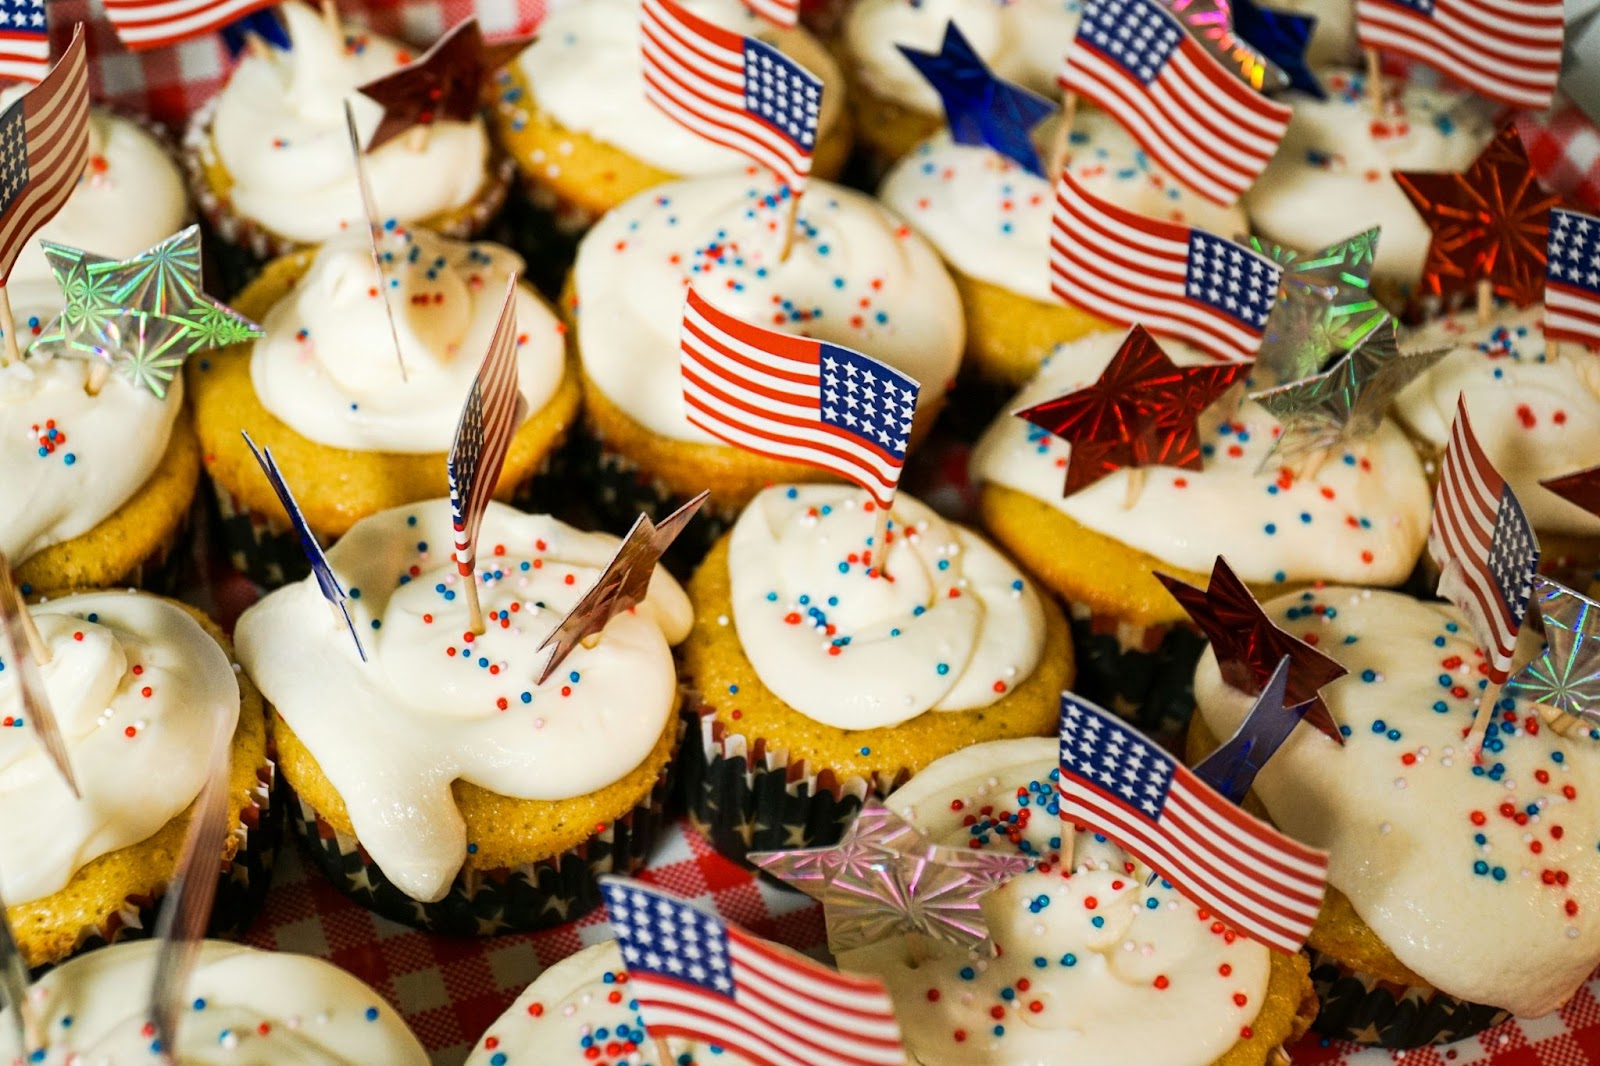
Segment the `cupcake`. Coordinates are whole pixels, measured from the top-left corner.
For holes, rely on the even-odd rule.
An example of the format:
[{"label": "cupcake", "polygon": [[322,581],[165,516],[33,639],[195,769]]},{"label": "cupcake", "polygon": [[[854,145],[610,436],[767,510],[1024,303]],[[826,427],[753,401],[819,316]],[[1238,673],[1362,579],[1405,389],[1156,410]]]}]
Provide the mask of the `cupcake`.
[{"label": "cupcake", "polygon": [[1073,656],[1064,618],[1016,567],[975,533],[947,521],[902,492],[890,514],[886,557],[876,559],[867,544],[877,516],[862,493],[842,486],[773,487],[759,494],[702,563],[689,584],[696,619],[682,651],[686,683],[699,697],[683,764],[690,814],[723,854],[834,843],[864,796],[885,793],[944,754],[978,741],[1052,734],[1059,720],[1057,696],[1073,679]]},{"label": "cupcake", "polygon": [[473,638],[451,551],[453,532],[448,501],[434,500],[378,513],[356,524],[327,554],[366,650],[363,662],[312,577],[270,594],[243,614],[235,631],[246,671],[277,708],[271,727],[285,779],[294,790],[293,819],[319,865],[340,889],[385,917],[454,936],[544,927],[576,918],[598,902],[596,875],[640,868],[662,823],[667,767],[679,737],[677,677],[671,647],[688,633],[691,609],[679,585],[657,572],[648,600],[611,620],[594,648],[577,647],[545,685],[535,683],[548,657],[539,644],[592,584],[616,549],[618,540],[490,503],[479,537],[481,600],[489,630]]},{"label": "cupcake", "polygon": [[[1600,861],[1592,844],[1600,828],[1587,796],[1600,759],[1587,731],[1566,738],[1543,721],[1554,709],[1505,698],[1479,758],[1463,743],[1485,683],[1486,662],[1462,614],[1449,605],[1419,601],[1396,593],[1335,586],[1278,597],[1264,605],[1269,618],[1346,666],[1348,673],[1320,693],[1346,740],[1342,746],[1313,729],[1298,728],[1255,777],[1253,798],[1276,825],[1294,838],[1331,853],[1327,896],[1308,945],[1321,1008],[1315,1028],[1326,1035],[1397,1048],[1459,1040],[1510,1016],[1537,1017],[1556,1010],[1582,986],[1600,959]],[[1197,667],[1190,755],[1197,758],[1236,730],[1253,698],[1225,684],[1209,651]]]},{"label": "cupcake", "polygon": [[[288,3],[280,11],[293,47],[245,52],[217,96],[194,112],[183,145],[188,180],[202,214],[225,243],[237,249],[231,269],[241,285],[263,260],[317,244],[366,224],[344,112],[346,99],[354,109],[364,145],[377,128],[382,108],[354,90],[413,60],[404,45],[353,26],[336,27],[305,3]],[[503,201],[510,167],[492,155],[484,121],[477,117],[469,123],[445,120],[429,124],[424,141],[402,136],[365,155],[364,167],[377,207],[385,217],[463,238],[479,231]]]},{"label": "cupcake", "polygon": [[679,544],[702,551],[756,493],[771,483],[828,479],[820,469],[739,451],[689,423],[683,407],[680,341],[686,287],[691,286],[716,308],[755,324],[840,344],[889,364],[922,386],[910,437],[913,449],[931,426],[959,367],[965,329],[958,294],[933,249],[903,222],[866,195],[814,180],[801,201],[792,251],[786,260],[779,257],[789,202],[775,199],[762,176],[727,176],[672,183],[638,196],[607,214],[583,239],[563,303],[573,318],[584,378],[588,454],[575,461],[588,466],[601,515],[619,527],[642,511],[663,516],[703,489],[711,491],[703,523]]},{"label": "cupcake", "polygon": [[219,717],[233,724],[227,834],[219,861],[223,867],[213,930],[237,929],[259,905],[275,842],[266,817],[272,776],[261,697],[254,686],[234,672],[231,646],[218,628],[197,611],[165,598],[130,591],[69,594],[30,608],[51,659],[40,672],[83,798],[76,799],[51,764],[24,711],[19,670],[0,670],[0,707],[5,725],[6,764],[13,769],[0,796],[8,830],[0,840],[0,888],[21,955],[31,969],[55,964],[88,947],[149,934],[156,906],[173,877],[194,804],[209,771],[205,758]]},{"label": "cupcake", "polygon": [[1457,171],[1468,165],[1495,135],[1491,105],[1468,94],[1385,80],[1384,115],[1375,118],[1364,75],[1341,67],[1316,71],[1329,97],[1321,102],[1299,92],[1288,94],[1295,111],[1279,149],[1242,201],[1254,232],[1260,237],[1308,253],[1378,224],[1383,230],[1371,276],[1375,292],[1385,303],[1402,307],[1419,282],[1431,234],[1391,174],[1396,171]]},{"label": "cupcake", "polygon": [[[887,175],[879,191],[881,200],[931,242],[946,260],[961,296],[967,324],[966,369],[980,380],[1015,389],[1031,378],[1046,355],[1059,345],[1113,324],[1060,301],[1051,292],[1048,264],[1054,192],[1051,184],[985,147],[958,144],[942,131],[907,155]],[[1083,109],[1073,124],[1067,168],[1087,192],[1141,215],[1194,225],[1229,238],[1245,232],[1248,226],[1242,209],[1220,207],[1187,189],[1153,163],[1118,123],[1100,111]],[[1052,135],[1047,125],[1039,138],[1046,142]]]},{"label": "cupcake", "polygon": [[1280,953],[1229,930],[1122,850],[1087,830],[1073,834],[1069,870],[1061,866],[1064,826],[1057,814],[1059,744],[1054,739],[1032,738],[982,743],[940,758],[885,802],[939,844],[965,849],[1017,848],[1039,864],[986,895],[982,908],[998,955],[986,959],[914,933],[917,960],[901,937],[846,952],[839,957],[841,969],[882,979],[893,997],[912,1063],[1000,1066],[1070,1061],[1075,1064],[1158,1063],[1164,1066],[1265,1066],[1285,1061],[1281,1048],[1305,1032],[1315,1005],[1303,956]]},{"label": "cupcake", "polygon": [[[185,1063],[212,1062],[221,1056],[233,1061],[260,1063],[316,1062],[336,1066],[383,1063],[387,1066],[428,1066],[429,1056],[398,1014],[369,987],[331,963],[303,955],[262,951],[217,941],[203,941],[186,987],[187,1008],[181,1013],[173,1060]],[[152,1059],[148,996],[158,960],[156,943],[120,945],[83,956],[45,976],[31,991],[46,1038],[45,1050],[26,1060],[54,1066],[78,1063],[125,1063]],[[17,1026],[9,1023],[0,1034],[0,1049],[9,1061],[23,1061],[24,1049],[17,1048]]]},{"label": "cupcake", "polygon": [[[1258,596],[1323,581],[1381,586],[1402,584],[1411,573],[1426,540],[1432,494],[1413,446],[1397,426],[1386,420],[1372,436],[1341,447],[1309,481],[1274,463],[1263,468],[1281,426],[1253,401],[1214,404],[1198,420],[1203,469],[1146,468],[1145,484],[1128,507],[1128,469],[1117,470],[1081,491],[1062,496],[1070,444],[1009,413],[1067,394],[1096,380],[1124,341],[1121,333],[1098,333],[1062,346],[985,432],[971,458],[984,528],[1069,606],[1083,671],[1077,691],[1162,736],[1180,728],[1193,705],[1188,686],[1203,640],[1155,576],[1159,571],[1205,588],[1213,560],[1222,553]],[[1163,341],[1163,349],[1180,366],[1210,363],[1204,354],[1177,341]]]},{"label": "cupcake", "polygon": [[[274,454],[313,531],[325,541],[340,537],[361,518],[395,506],[447,494],[445,454],[500,313],[508,275],[522,268],[521,258],[498,245],[460,243],[420,229],[390,234],[385,269],[405,368],[402,376],[365,234],[346,234],[321,247],[277,260],[235,301],[241,311],[262,323],[266,338],[192,361],[189,371],[198,432],[221,513],[223,534],[235,566],[265,585],[276,585],[306,574],[306,563],[280,503],[239,432],[243,429]],[[522,288],[517,298],[519,384],[530,413],[513,438],[499,484],[499,495],[506,499],[543,469],[577,414],[579,389],[565,352],[564,327],[529,288]]]},{"label": "cupcake", "polygon": [[999,5],[985,0],[859,0],[846,13],[836,46],[848,78],[858,140],[881,168],[889,165],[938,131],[944,122],[938,95],[900,51],[900,46],[937,54],[947,23],[954,23],[986,66],[997,76],[1050,96],[1059,95],[1055,80],[1062,58],[1075,35],[1081,9],[1080,0],[1017,0]]},{"label": "cupcake", "polygon": [[[585,228],[602,214],[647,189],[679,178],[744,172],[750,165],[746,156],[700,137],[646,99],[642,68],[639,0],[587,0],[552,11],[540,26],[539,38],[499,77],[499,101],[494,113],[497,134],[516,163],[535,204],[553,211],[567,230]],[[813,167],[815,177],[834,178],[843,169],[852,142],[842,77],[831,55],[804,29],[778,29],[737,0],[688,0],[685,9],[735,33],[764,40],[819,77],[824,83]]]}]

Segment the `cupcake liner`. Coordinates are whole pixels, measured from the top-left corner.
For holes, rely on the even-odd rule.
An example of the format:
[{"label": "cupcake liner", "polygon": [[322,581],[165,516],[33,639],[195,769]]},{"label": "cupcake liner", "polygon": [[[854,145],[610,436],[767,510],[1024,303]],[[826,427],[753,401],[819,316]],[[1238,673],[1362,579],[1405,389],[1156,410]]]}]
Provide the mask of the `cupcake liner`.
[{"label": "cupcake liner", "polygon": [[1312,1028],[1327,1037],[1395,1049],[1449,1043],[1475,1035],[1511,1017],[1509,1010],[1459,999],[1430,988],[1399,985],[1348,968],[1334,958],[1308,947],[1312,965],[1311,978],[1321,1007]]},{"label": "cupcake liner", "polygon": [[567,272],[575,257],[579,239],[596,218],[570,204],[562,204],[554,194],[522,178],[517,185],[523,196],[509,196],[505,207],[489,224],[483,237],[511,248],[522,256],[526,263],[524,277],[552,302],[558,302]]},{"label": "cupcake liner", "polygon": [[1194,710],[1192,685],[1195,666],[1207,643],[1203,635],[1188,623],[1136,624],[1073,601],[1069,606],[1077,667],[1074,690],[1131,721],[1161,743],[1180,738]]}]

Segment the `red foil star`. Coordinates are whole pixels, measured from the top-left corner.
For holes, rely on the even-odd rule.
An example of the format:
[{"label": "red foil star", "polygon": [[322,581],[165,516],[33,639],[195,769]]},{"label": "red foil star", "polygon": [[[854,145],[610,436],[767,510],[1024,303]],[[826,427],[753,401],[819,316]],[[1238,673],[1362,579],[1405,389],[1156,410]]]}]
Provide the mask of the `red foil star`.
[{"label": "red foil star", "polygon": [[1521,307],[1541,301],[1545,282],[1550,209],[1563,203],[1561,197],[1547,193],[1540,185],[1515,124],[1508,124],[1465,170],[1459,173],[1423,172],[1394,172],[1394,177],[1432,232],[1422,277],[1422,293],[1444,298],[1475,290],[1481,280],[1489,280],[1495,294]]},{"label": "red foil star", "polygon": [[1155,574],[1210,639],[1224,682],[1252,696],[1261,695],[1283,657],[1290,659],[1284,706],[1295,707],[1309,703],[1303,719],[1343,746],[1344,738],[1319,692],[1326,685],[1348,673],[1344,666],[1273,624],[1249,590],[1220,555],[1215,561],[1209,588],[1202,590],[1162,573]]},{"label": "red foil star", "polygon": [[1542,486],[1559,496],[1595,516],[1600,518],[1600,466],[1594,466],[1540,482]]},{"label": "red foil star", "polygon": [[384,115],[366,150],[370,152],[416,126],[426,126],[440,120],[469,121],[478,113],[484,81],[507,63],[530,42],[524,39],[491,45],[485,42],[475,17],[469,17],[449,31],[420,59],[359,87],[359,91],[384,108]]},{"label": "red foil star", "polygon": [[1016,415],[1071,443],[1063,496],[1070,496],[1121,468],[1159,465],[1195,470],[1201,468],[1201,448],[1197,420],[1247,369],[1247,363],[1221,363],[1181,367],[1175,365],[1144,328],[1136,324],[1098,380],[1085,388],[1020,411]]}]

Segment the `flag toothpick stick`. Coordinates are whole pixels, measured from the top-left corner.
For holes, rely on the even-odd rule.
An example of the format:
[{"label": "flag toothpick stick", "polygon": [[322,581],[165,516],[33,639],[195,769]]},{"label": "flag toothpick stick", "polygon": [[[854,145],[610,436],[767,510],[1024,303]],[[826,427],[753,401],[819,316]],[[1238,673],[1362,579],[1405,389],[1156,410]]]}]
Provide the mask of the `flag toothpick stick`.
[{"label": "flag toothpick stick", "polygon": [[1383,77],[1379,52],[1374,48],[1366,48],[1364,52],[1366,63],[1366,78],[1367,98],[1375,116],[1381,117],[1385,110]]},{"label": "flag toothpick stick", "polygon": [[1474,717],[1465,739],[1469,750],[1475,753],[1480,750],[1486,734],[1487,728],[1498,708],[1498,703],[1503,684],[1491,680],[1481,694]]},{"label": "flag toothpick stick", "polygon": [[798,214],[799,198],[791,189],[784,228],[784,234],[783,241],[779,256],[779,262],[787,262],[793,247]]},{"label": "flag toothpick stick", "polygon": [[91,364],[85,387],[86,393],[91,396],[97,396],[109,379],[111,371],[111,366],[108,362],[101,360],[94,360]]},{"label": "flag toothpick stick", "polygon": [[890,507],[874,504],[874,524],[872,538],[868,545],[873,563],[881,573],[885,565],[889,549],[888,544],[888,526],[890,519]]},{"label": "flag toothpick stick", "polygon": [[1491,324],[1493,304],[1493,282],[1487,278],[1479,279],[1476,290],[1476,307],[1477,321],[1480,326],[1487,326]]},{"label": "flag toothpick stick", "polygon": [[3,355],[0,355],[0,365],[9,365],[21,360],[21,352],[16,337],[16,328],[7,288],[0,285],[0,328],[4,334],[4,346]]},{"label": "flag toothpick stick", "polygon": [[1058,125],[1055,131],[1050,152],[1048,177],[1052,180],[1065,168],[1070,155],[1070,138],[1075,119],[1078,102],[1078,93],[1068,90],[1063,93],[1062,111]]},{"label": "flag toothpick stick", "polygon": [[1147,468],[1142,466],[1135,466],[1128,471],[1128,475],[1123,505],[1123,510],[1131,510],[1137,502],[1145,486],[1147,478]]}]

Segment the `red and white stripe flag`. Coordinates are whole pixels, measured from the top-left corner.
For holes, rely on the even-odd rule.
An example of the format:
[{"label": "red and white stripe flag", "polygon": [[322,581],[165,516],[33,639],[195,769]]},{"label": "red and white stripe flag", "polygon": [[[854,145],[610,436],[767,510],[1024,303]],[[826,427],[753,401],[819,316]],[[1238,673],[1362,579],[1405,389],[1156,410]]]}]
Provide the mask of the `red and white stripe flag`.
[{"label": "red and white stripe flag", "polygon": [[63,207],[88,164],[89,124],[88,75],[82,24],[77,25],[67,50],[44,79],[0,115],[0,252],[0,287],[5,285],[18,255],[31,237]]},{"label": "red and white stripe flag", "polygon": [[154,49],[211,33],[251,13],[274,5],[278,0],[103,0],[106,13],[120,39],[132,51]]},{"label": "red and white stripe flag", "polygon": [[1230,206],[1256,180],[1281,143],[1293,110],[1266,98],[1208,52],[1159,0],[1088,0],[1057,81],[1065,91],[1082,95],[1116,118],[1154,159],[1182,183],[1214,202]]},{"label": "red and white stripe flag", "polygon": [[45,77],[50,67],[49,29],[45,0],[5,0],[0,6],[0,75],[36,84]]},{"label": "red and white stripe flag", "polygon": [[1561,68],[1564,36],[1563,0],[1356,0],[1357,28],[1360,45],[1414,58],[1449,74],[1484,96],[1517,107],[1541,112],[1550,106]]},{"label": "red and white stripe flag", "polygon": [[1600,217],[1558,207],[1551,210],[1547,252],[1547,275],[1545,295],[1544,333],[1549,340],[1572,341],[1600,350]]},{"label": "red and white stripe flag", "polygon": [[800,4],[798,0],[743,0],[746,7],[754,13],[781,28],[793,28],[798,24]]}]

